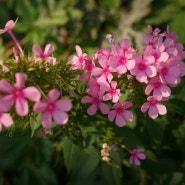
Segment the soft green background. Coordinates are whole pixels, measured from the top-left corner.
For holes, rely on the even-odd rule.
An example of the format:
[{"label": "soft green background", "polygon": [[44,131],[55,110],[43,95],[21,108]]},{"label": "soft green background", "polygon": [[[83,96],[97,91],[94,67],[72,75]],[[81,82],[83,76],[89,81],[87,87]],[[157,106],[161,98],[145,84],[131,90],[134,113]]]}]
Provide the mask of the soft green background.
[{"label": "soft green background", "polygon": [[[58,126],[52,135],[42,139],[35,134],[31,139],[31,131],[28,129],[17,130],[12,133],[6,130],[0,134],[0,185],[116,185],[185,185],[185,149],[184,145],[185,141],[185,84],[183,79],[181,85],[173,89],[173,95],[170,100],[166,103],[168,110],[168,114],[153,121],[136,110],[134,122],[123,128],[117,128],[109,123],[106,123],[106,119],[100,116],[90,117],[85,116],[77,118],[75,123],[60,132]],[[185,0],[148,0],[83,0],[0,0],[0,28],[3,28],[7,20],[19,18],[14,30],[15,34],[20,40],[26,53],[31,53],[32,44],[39,43],[42,47],[47,43],[53,44],[56,50],[54,55],[59,57],[64,60],[73,52],[76,44],[80,45],[84,51],[91,54],[102,46],[106,46],[105,35],[108,33],[115,35],[117,41],[124,37],[131,39],[136,48],[142,45],[142,33],[149,24],[155,27],[159,27],[164,31],[169,24],[171,31],[176,31],[179,37],[179,42],[185,43]],[[133,148],[144,147],[146,152],[147,158],[140,167],[128,164],[128,155],[121,149],[117,152],[112,153],[113,160],[119,167],[110,166],[101,161],[100,152],[101,147],[100,139],[107,140],[112,137],[112,128],[115,133],[115,138],[123,138],[125,144]],[[11,55],[13,43],[8,34],[0,35],[0,59],[4,60]],[[79,105],[74,108],[81,115],[85,115],[86,110],[81,110]],[[79,86],[78,92],[81,93],[83,87]],[[101,119],[104,124],[99,124]]]}]

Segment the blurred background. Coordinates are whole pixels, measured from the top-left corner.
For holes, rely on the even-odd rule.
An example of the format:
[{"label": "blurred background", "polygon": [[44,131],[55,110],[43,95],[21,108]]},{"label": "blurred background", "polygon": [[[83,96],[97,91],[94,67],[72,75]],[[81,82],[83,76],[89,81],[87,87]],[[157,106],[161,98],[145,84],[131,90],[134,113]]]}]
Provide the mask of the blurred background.
[{"label": "blurred background", "polygon": [[[147,118],[142,119],[142,115],[137,114],[136,125],[122,130],[124,137],[132,138],[132,141],[127,141],[128,144],[134,147],[138,144],[146,149],[147,158],[140,167],[130,166],[127,161],[115,155],[115,160],[120,161],[121,167],[118,168],[108,165],[101,161],[99,151],[90,141],[87,148],[83,150],[69,139],[57,138],[51,138],[30,137],[30,131],[25,132],[19,131],[13,133],[5,131],[0,133],[0,185],[91,185],[165,185],[185,185],[185,116],[185,84],[183,79],[181,84],[177,87],[173,89],[173,96],[167,104],[169,114],[154,121]],[[114,35],[117,43],[122,38],[129,38],[137,49],[142,45],[142,33],[147,30],[147,25],[159,27],[163,32],[169,24],[171,32],[177,32],[179,38],[179,42],[185,44],[185,0],[72,0],[0,0],[0,28],[4,28],[5,23],[10,19],[14,20],[18,19],[17,23],[13,30],[16,36],[20,41],[23,48],[29,54],[33,45],[37,43],[43,46],[48,43],[54,44],[55,50],[55,56],[66,60],[69,55],[74,52],[75,45],[80,45],[83,51],[91,55],[101,47],[107,46],[108,43],[105,38],[108,33]],[[7,33],[0,36],[0,59],[4,60],[12,55],[12,49],[13,43]]]}]

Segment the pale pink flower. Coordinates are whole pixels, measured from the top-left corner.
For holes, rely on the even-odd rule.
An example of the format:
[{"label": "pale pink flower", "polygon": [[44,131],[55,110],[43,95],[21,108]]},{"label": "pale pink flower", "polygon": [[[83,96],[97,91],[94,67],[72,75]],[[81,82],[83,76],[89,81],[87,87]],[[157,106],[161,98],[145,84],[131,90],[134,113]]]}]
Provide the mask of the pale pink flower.
[{"label": "pale pink flower", "polygon": [[68,59],[68,60],[71,64],[70,70],[78,70],[76,69],[80,70],[84,70],[84,69],[86,65],[86,60],[90,60],[89,59],[86,53],[82,53],[82,50],[80,46],[76,45],[75,48],[77,53],[77,57],[76,55],[71,55]]},{"label": "pale pink flower", "polygon": [[181,71],[179,66],[176,60],[175,59],[171,59],[164,63],[160,63],[162,64],[160,65],[158,70],[159,72],[159,77],[162,82],[167,84],[171,86],[172,87],[177,86],[175,85],[179,84],[181,75]]},{"label": "pale pink flower", "polygon": [[9,127],[13,124],[13,122],[12,118],[8,113],[4,113],[0,112],[0,132],[2,130],[2,126]]},{"label": "pale pink flower", "polygon": [[12,38],[17,46],[20,52],[23,53],[23,51],[18,41],[15,37],[12,31],[12,30],[16,23],[18,19],[18,17],[15,22],[13,20],[9,20],[6,24],[4,29],[0,29],[0,34],[3,34],[7,32]]},{"label": "pale pink flower", "polygon": [[62,98],[58,100],[61,94],[57,89],[51,89],[47,95],[47,99],[45,100],[41,100],[35,103],[34,106],[34,111],[36,114],[43,113],[42,116],[42,124],[44,128],[49,129],[52,127],[52,117],[55,122],[55,123],[59,125],[63,125],[67,123],[68,119],[68,115],[67,112],[69,112],[71,110],[72,106],[71,102],[69,100]]},{"label": "pale pink flower", "polygon": [[152,96],[150,96],[147,98],[148,102],[146,102],[142,105],[141,110],[143,112],[147,112],[148,110],[148,114],[150,118],[155,119],[159,116],[157,115],[165,115],[167,112],[166,106],[160,103],[161,100],[162,102],[163,98],[162,101],[161,98]]},{"label": "pale pink flower", "polygon": [[109,112],[108,117],[109,121],[113,122],[115,120],[116,125],[119,127],[123,127],[126,123],[126,121],[130,121],[129,122],[133,121],[133,113],[131,111],[127,110],[128,108],[132,107],[132,103],[127,101],[126,101],[122,103],[118,103],[114,104],[112,108],[114,109]]},{"label": "pale pink flower", "polygon": [[41,96],[41,94],[37,88],[33,86],[31,86],[24,88],[24,85],[27,78],[27,74],[23,73],[17,73],[15,74],[16,82],[15,87],[11,85],[8,81],[4,79],[0,80],[0,92],[6,93],[10,94],[3,96],[0,100],[0,110],[4,112],[5,111],[9,111],[14,104],[15,102],[16,109],[16,113],[20,116],[24,116],[28,114],[28,103],[26,99],[28,99],[35,102],[39,100]]},{"label": "pale pink flower", "polygon": [[150,80],[146,88],[145,89],[145,94],[148,95],[153,91],[153,96],[157,97],[162,99],[162,97],[166,97],[166,98],[170,96],[171,94],[171,90],[166,84],[162,83],[160,79],[158,77],[154,77],[154,78]]},{"label": "pale pink flower", "polygon": [[135,163],[135,165],[139,166],[140,164],[140,160],[144,160],[146,157],[144,153],[143,154],[144,150],[142,149],[135,149],[130,152],[131,155],[129,161],[131,164],[134,163]]},{"label": "pale pink flower", "polygon": [[54,48],[51,44],[47,44],[45,47],[44,51],[42,51],[41,47],[39,45],[35,44],[32,48],[32,50],[36,55],[36,61],[40,62],[42,61],[46,61],[50,64],[55,64],[56,62],[56,58],[52,57],[49,56],[54,52]]},{"label": "pale pink flower", "polygon": [[153,56],[146,56],[145,58],[141,58],[143,57],[138,53],[134,56],[134,58],[136,62],[136,63],[135,67],[131,70],[130,69],[130,73],[134,76],[136,76],[136,79],[140,82],[148,83],[148,78],[152,78],[152,77],[156,76],[157,72],[156,67],[154,65],[155,60]]},{"label": "pale pink flower", "polygon": [[135,64],[135,60],[133,60],[133,53],[128,51],[130,49],[128,48],[122,48],[121,46],[115,45],[112,49],[114,55],[110,57],[109,63],[111,67],[116,69],[117,73],[120,75],[125,74],[128,70],[132,70],[134,68]]},{"label": "pale pink flower", "polygon": [[108,93],[103,96],[103,100],[105,101],[110,100],[112,100],[113,103],[117,103],[118,102],[121,95],[120,91],[121,90],[116,88],[117,86],[117,82],[115,81],[111,81],[109,89],[105,91],[108,91]]},{"label": "pale pink flower", "polygon": [[[109,110],[108,104],[107,106],[104,102],[103,104],[103,97],[100,92],[100,88],[96,82],[96,81],[93,80],[91,85],[87,91],[87,93],[91,96],[85,96],[81,99],[81,103],[85,104],[87,103],[91,104],[87,110],[87,113],[90,115],[95,115],[98,109],[100,109],[101,113],[104,114],[108,114]],[[93,85],[94,83],[94,89],[93,87],[92,83]]]},{"label": "pale pink flower", "polygon": [[109,43],[114,43],[115,41],[115,39],[113,35],[109,34],[107,34],[106,37],[107,40],[108,38]]}]

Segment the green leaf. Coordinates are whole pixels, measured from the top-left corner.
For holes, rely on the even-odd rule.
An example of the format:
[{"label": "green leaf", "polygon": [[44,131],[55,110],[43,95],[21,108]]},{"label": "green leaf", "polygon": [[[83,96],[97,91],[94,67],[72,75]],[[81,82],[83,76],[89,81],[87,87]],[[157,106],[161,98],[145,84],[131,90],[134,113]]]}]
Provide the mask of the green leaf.
[{"label": "green leaf", "polygon": [[81,153],[82,149],[78,146],[74,144],[67,138],[65,138],[63,147],[64,163],[66,167],[68,173],[70,173],[73,167],[77,161],[78,158],[80,153]]},{"label": "green leaf", "polygon": [[38,115],[35,117],[36,116],[31,116],[29,122],[30,122],[31,132],[31,136],[32,138],[35,132],[39,127],[41,124],[41,114],[40,114]]}]

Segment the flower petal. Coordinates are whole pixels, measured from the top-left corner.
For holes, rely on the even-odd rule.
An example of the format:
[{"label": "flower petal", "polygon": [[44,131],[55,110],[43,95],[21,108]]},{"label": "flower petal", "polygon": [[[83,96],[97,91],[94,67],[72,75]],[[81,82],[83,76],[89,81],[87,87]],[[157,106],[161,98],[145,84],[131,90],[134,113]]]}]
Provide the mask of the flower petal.
[{"label": "flower petal", "polygon": [[66,111],[66,112],[71,110],[72,106],[72,103],[68,100],[64,99],[60,99],[60,100],[56,102],[56,105],[58,109],[62,111]]},{"label": "flower petal", "polygon": [[19,88],[23,88],[26,80],[27,78],[27,74],[25,73],[17,73],[15,74],[16,82],[16,87]]},{"label": "flower petal", "polygon": [[115,121],[117,126],[119,127],[123,127],[125,125],[125,121],[122,115],[117,114],[116,119]]},{"label": "flower petal", "polygon": [[62,125],[66,124],[68,120],[68,114],[67,113],[56,110],[56,112],[55,110],[52,114],[54,120],[57,124]]},{"label": "flower petal", "polygon": [[52,118],[50,113],[48,112],[44,112],[43,116],[42,117],[42,124],[44,128],[49,129],[52,127]]},{"label": "flower petal", "polygon": [[0,91],[9,93],[13,93],[11,92],[15,89],[14,88],[7,80],[3,79],[1,80],[0,81]]},{"label": "flower petal", "polygon": [[28,113],[28,102],[23,98],[20,98],[16,99],[16,113],[20,116],[26,116]]},{"label": "flower petal", "polygon": [[15,101],[15,100],[13,96],[14,95],[6,95],[8,96],[4,96],[4,97],[0,99],[0,112],[5,112],[10,110],[13,105]]},{"label": "flower petal", "polygon": [[47,96],[48,103],[49,102],[55,102],[59,97],[61,93],[56,89],[51,89],[53,90],[50,90]]},{"label": "flower petal", "polygon": [[41,93],[40,92],[37,88],[33,86],[30,86],[24,89],[23,90],[24,96],[30,100],[34,101],[35,102],[39,101],[41,97]]},{"label": "flower petal", "polygon": [[49,44],[48,43],[45,47],[44,54],[48,56],[54,52],[54,48],[53,45]]},{"label": "flower petal", "polygon": [[109,121],[113,122],[115,118],[116,114],[116,110],[113,110],[109,112],[108,117]]},{"label": "flower petal", "polygon": [[148,113],[148,114],[150,118],[155,119],[158,117],[158,111],[156,107],[157,106],[150,106]]},{"label": "flower petal", "polygon": [[93,104],[90,106],[89,107],[87,110],[87,113],[90,115],[95,115],[97,111],[98,107],[94,104]]},{"label": "flower petal", "polygon": [[0,120],[5,127],[9,127],[13,124],[13,120],[11,116],[7,113],[3,113],[0,118]]},{"label": "flower petal", "polygon": [[36,53],[38,56],[42,55],[43,52],[42,51],[41,47],[37,44],[35,44],[32,48],[32,52]]},{"label": "flower petal", "polygon": [[44,112],[46,110],[47,104],[47,103],[43,101],[38,101],[40,102],[36,102],[34,105],[33,109],[36,114],[41,113],[39,112]]},{"label": "flower petal", "polygon": [[100,110],[102,114],[108,114],[109,110],[109,109],[108,105],[104,103],[100,103],[99,106]]}]

